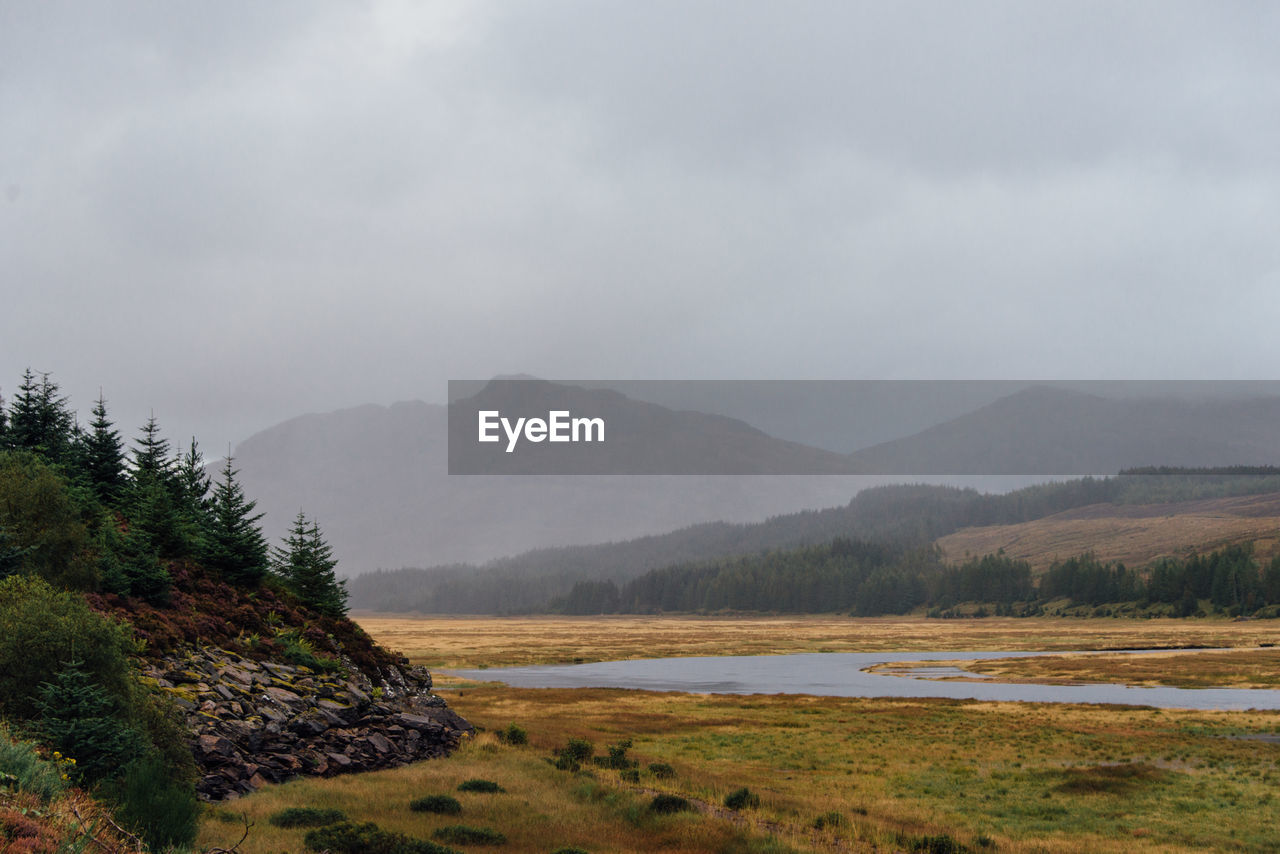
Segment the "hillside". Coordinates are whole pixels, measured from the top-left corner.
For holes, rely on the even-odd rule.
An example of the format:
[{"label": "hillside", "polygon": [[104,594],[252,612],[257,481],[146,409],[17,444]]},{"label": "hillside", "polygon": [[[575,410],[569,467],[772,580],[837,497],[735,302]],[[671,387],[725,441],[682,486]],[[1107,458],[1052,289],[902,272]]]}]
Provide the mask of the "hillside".
[{"label": "hillside", "polygon": [[[0,843],[8,842],[9,787],[37,813],[84,808],[139,837],[129,850],[186,850],[194,838],[200,800],[222,800],[301,775],[328,775],[396,766],[450,752],[472,728],[430,693],[430,674],[380,646],[346,616],[346,595],[322,531],[299,512],[287,538],[273,549],[257,525],[259,517],[226,459],[216,480],[209,477],[194,441],[187,453],[175,456],[152,418],[128,452],[99,399],[88,429],[82,429],[55,382],[28,371],[10,407],[0,409],[0,778]],[[92,842],[113,851],[85,825],[82,832],[30,850],[82,850]],[[12,732],[32,741],[17,744]]]},{"label": "hillside", "polygon": [[1141,566],[1163,557],[1210,552],[1228,545],[1253,542],[1258,559],[1268,560],[1280,551],[1280,493],[1144,505],[1099,503],[1016,524],[965,528],[937,539],[937,543],[950,563],[1003,550],[1011,558],[1026,561],[1039,572],[1055,562],[1090,551],[1101,561],[1120,561],[1130,566]]}]

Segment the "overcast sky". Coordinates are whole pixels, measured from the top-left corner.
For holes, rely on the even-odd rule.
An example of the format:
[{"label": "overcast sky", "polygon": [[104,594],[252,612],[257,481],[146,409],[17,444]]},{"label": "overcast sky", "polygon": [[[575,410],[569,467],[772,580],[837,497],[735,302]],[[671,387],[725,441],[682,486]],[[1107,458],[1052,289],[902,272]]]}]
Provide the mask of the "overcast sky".
[{"label": "overcast sky", "polygon": [[176,442],[195,432],[210,453],[294,414],[405,399],[445,400],[445,380],[518,372],[561,378],[1274,378],[1280,348],[1280,4],[1252,2],[688,2],[342,2],[70,3],[0,1],[0,394],[10,399],[24,367],[52,372],[83,414],[101,385],[118,422],[130,435],[151,409]]}]

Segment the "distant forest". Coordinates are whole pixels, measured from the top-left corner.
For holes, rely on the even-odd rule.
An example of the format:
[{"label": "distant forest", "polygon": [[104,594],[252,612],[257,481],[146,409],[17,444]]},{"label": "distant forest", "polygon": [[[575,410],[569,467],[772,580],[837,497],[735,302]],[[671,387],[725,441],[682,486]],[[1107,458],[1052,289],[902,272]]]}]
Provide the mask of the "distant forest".
[{"label": "distant forest", "polygon": [[[1248,545],[1233,545],[1212,553],[1183,559],[1165,558],[1142,574],[1119,563],[1104,563],[1087,554],[1057,563],[1038,579],[1033,579],[1030,564],[1000,554],[974,558],[959,566],[943,566],[936,548],[901,549],[839,538],[830,544],[692,566],[654,570],[619,587],[611,581],[577,583],[567,596],[551,604],[551,610],[567,614],[756,611],[809,613],[846,612],[858,616],[901,614],[926,606],[937,617],[984,615],[1032,616],[1042,614],[1051,602],[1055,611],[1091,605],[1089,612],[1110,614],[1123,605],[1132,611],[1183,617],[1218,611],[1231,615],[1254,614],[1280,603],[1280,555],[1261,568]],[[962,603],[977,604],[974,608],[956,609]]]},{"label": "distant forest", "polygon": [[805,612],[853,610],[860,613],[899,613],[922,604],[947,601],[928,585],[943,569],[930,543],[963,527],[1021,523],[1097,502],[1148,504],[1280,490],[1280,470],[1233,468],[1220,470],[1163,469],[1106,478],[1083,478],[1032,486],[1001,495],[948,486],[908,485],[878,487],[859,492],[846,506],[779,516],[754,524],[711,523],[619,543],[537,550],[478,566],[461,564],[425,569],[382,570],[358,576],[348,583],[352,607],[380,611],[507,614],[544,612],[599,613],[614,609],[633,611],[727,609]]}]

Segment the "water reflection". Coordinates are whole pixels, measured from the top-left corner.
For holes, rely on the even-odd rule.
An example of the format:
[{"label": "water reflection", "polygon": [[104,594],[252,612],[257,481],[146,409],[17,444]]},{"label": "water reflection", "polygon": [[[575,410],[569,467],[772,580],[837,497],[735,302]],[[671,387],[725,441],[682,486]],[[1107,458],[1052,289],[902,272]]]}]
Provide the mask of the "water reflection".
[{"label": "water reflection", "polygon": [[[867,668],[888,663],[937,660],[972,660],[1069,654],[1062,651],[1047,653],[1013,651],[993,652],[938,652],[813,653],[770,656],[704,657],[631,660],[570,665],[533,666],[449,671],[457,676],[486,681],[497,681],[518,687],[570,688],[609,687],[697,693],[764,694],[786,693],[850,697],[941,698],[1032,702],[1117,704],[1210,710],[1280,709],[1280,690],[1269,689],[1148,687],[1115,684],[1049,685],[993,681],[942,681],[920,678],[922,669],[911,668],[898,675],[891,672],[868,672]],[[946,666],[943,676],[978,675]]]}]

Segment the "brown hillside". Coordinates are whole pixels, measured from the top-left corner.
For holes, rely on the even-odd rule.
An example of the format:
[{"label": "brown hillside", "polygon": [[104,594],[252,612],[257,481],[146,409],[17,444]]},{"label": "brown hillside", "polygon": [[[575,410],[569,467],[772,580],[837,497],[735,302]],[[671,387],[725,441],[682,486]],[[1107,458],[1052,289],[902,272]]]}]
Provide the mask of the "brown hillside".
[{"label": "brown hillside", "polygon": [[1095,504],[1025,523],[962,529],[937,541],[949,563],[1002,550],[1011,557],[1027,560],[1037,572],[1048,568],[1053,562],[1091,551],[1101,560],[1119,560],[1130,566],[1142,566],[1161,557],[1207,552],[1234,543],[1255,541],[1258,558],[1268,560],[1280,551],[1280,493],[1150,505]]}]

